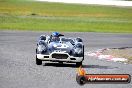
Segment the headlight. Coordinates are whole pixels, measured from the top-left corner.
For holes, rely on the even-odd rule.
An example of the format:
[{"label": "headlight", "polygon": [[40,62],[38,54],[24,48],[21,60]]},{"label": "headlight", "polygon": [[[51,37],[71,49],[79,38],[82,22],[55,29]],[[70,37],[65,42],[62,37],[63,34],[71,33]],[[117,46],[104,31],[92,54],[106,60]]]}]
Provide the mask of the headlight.
[{"label": "headlight", "polygon": [[76,48],[74,52],[76,53],[74,54],[82,54],[82,49],[80,48]]},{"label": "headlight", "polygon": [[75,45],[75,48],[82,48],[83,47],[82,44],[79,43]]},{"label": "headlight", "polygon": [[38,45],[38,51],[43,52],[41,51],[46,51],[47,50],[46,46],[42,45]]},{"label": "headlight", "polygon": [[83,54],[83,45],[79,43],[75,45],[74,50],[74,55],[78,55],[76,56],[80,55],[79,56]]}]

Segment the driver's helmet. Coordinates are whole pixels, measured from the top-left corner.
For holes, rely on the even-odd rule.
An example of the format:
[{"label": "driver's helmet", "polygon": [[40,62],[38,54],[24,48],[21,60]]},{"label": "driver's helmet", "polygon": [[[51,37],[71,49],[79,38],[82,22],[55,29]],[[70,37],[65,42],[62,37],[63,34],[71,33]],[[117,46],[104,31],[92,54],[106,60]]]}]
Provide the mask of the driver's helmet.
[{"label": "driver's helmet", "polygon": [[59,41],[59,32],[53,32],[52,35],[52,40],[55,41]]}]

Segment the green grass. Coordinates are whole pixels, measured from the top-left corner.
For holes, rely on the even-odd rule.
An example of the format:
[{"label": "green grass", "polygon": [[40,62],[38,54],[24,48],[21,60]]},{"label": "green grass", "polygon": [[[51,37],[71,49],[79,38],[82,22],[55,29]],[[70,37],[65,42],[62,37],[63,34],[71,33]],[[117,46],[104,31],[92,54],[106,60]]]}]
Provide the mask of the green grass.
[{"label": "green grass", "polygon": [[0,30],[25,30],[31,30],[50,31],[68,31],[73,32],[71,31],[88,32],[115,32],[132,33],[132,7],[124,7],[104,6],[87,5],[71,4],[54,3],[42,2],[20,1],[14,0],[16,1],[10,0],[0,0]]}]

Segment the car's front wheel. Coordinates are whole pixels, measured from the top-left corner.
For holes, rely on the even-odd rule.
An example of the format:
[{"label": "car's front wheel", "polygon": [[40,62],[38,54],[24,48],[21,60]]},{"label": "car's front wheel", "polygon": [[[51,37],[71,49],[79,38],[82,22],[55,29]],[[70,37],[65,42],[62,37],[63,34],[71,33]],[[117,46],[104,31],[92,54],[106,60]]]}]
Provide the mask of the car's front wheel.
[{"label": "car's front wheel", "polygon": [[38,65],[42,65],[42,60],[40,60],[37,58],[37,54],[36,56],[36,64]]},{"label": "car's front wheel", "polygon": [[77,62],[76,65],[78,67],[82,66],[82,62]]}]

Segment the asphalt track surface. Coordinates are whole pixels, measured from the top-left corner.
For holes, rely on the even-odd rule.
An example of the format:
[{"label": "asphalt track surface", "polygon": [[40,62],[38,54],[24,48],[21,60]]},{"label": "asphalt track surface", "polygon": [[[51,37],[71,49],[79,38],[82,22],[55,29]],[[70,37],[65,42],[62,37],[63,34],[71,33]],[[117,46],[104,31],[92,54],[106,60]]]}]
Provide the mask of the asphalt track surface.
[{"label": "asphalt track surface", "polygon": [[[52,32],[43,32],[17,31],[0,31],[0,88],[107,88],[132,88],[132,83],[126,84],[87,84],[83,86],[78,85],[76,81],[76,77],[77,67],[73,64],[64,64],[64,65],[56,63],[43,62],[43,65],[37,66],[35,63],[35,51],[37,39],[41,34],[49,34]],[[75,32],[77,33],[63,33],[68,37],[82,37],[84,41],[85,47],[85,52],[102,48],[124,47],[132,47],[132,34],[127,34],[99,33],[79,33]],[[112,62],[104,61],[93,58],[86,56],[85,55],[85,59],[83,63],[83,66],[89,74],[99,74],[103,73],[110,74],[108,73],[119,74],[124,73],[132,75],[132,64],[125,64],[116,62]]]}]

